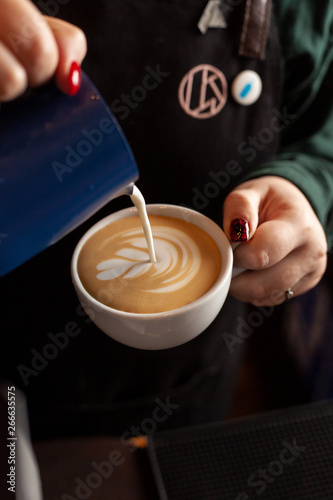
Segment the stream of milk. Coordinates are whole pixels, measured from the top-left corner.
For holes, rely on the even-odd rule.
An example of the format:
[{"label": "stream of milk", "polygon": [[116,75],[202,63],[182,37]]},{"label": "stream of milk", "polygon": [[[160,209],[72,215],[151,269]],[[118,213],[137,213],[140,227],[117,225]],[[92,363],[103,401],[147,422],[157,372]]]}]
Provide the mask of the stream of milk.
[{"label": "stream of milk", "polygon": [[149,258],[151,263],[156,263],[156,257],[152,232],[146,209],[146,204],[143,196],[139,189],[134,185],[132,195],[131,193],[130,197],[133,203],[138,210],[141,221],[143,228],[144,233],[148,248]]}]

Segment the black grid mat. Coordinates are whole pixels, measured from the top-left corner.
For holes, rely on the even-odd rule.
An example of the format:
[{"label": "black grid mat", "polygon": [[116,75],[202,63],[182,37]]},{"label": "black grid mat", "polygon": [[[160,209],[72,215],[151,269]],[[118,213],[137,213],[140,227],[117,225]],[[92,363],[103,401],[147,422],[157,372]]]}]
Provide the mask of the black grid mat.
[{"label": "black grid mat", "polygon": [[166,432],[152,436],[149,441],[149,452],[161,499],[166,500],[287,500],[333,500],[333,402],[324,402],[318,404],[303,406],[283,411],[269,413],[256,417],[237,420],[205,426]]}]

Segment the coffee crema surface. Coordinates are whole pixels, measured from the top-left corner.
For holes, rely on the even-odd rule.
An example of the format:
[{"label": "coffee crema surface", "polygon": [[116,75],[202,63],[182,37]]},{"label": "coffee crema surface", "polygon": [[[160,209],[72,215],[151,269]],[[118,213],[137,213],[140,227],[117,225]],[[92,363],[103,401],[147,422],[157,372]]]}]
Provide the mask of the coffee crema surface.
[{"label": "coffee crema surface", "polygon": [[78,274],[85,289],[98,301],[110,307],[123,311],[143,314],[169,311],[191,303],[206,293],[217,280],[221,269],[221,256],[217,245],[211,236],[197,226],[184,220],[168,216],[148,215],[152,230],[157,261],[153,264],[149,260],[147,245],[139,216],[132,216],[117,220],[93,234],[83,246],[78,258]]}]

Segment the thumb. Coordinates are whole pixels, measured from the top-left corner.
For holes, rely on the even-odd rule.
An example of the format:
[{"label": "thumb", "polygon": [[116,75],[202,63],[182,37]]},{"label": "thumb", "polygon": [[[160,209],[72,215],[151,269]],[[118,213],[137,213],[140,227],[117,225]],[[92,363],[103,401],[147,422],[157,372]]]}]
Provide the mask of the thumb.
[{"label": "thumb", "polygon": [[224,231],[231,241],[236,242],[245,242],[252,238],[258,225],[260,200],[261,198],[258,191],[250,187],[250,184],[244,183],[235,188],[225,199],[223,210],[223,223]]},{"label": "thumb", "polygon": [[73,95],[79,90],[81,79],[81,71],[80,67],[87,51],[87,44],[85,35],[81,29],[69,23],[59,19],[45,16],[48,24],[52,31],[58,47],[59,55],[59,61],[55,76],[57,84],[60,90],[66,94]]}]

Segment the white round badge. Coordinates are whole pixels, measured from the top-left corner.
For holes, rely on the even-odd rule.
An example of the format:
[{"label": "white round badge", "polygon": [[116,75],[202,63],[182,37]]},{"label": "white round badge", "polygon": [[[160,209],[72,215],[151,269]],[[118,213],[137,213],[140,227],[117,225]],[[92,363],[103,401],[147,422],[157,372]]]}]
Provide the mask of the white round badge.
[{"label": "white round badge", "polygon": [[231,90],[232,96],[236,102],[240,104],[245,106],[250,105],[257,101],[260,96],[262,92],[262,82],[260,76],[255,72],[251,70],[244,70],[235,77],[232,83]]}]

